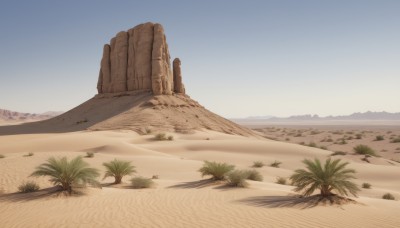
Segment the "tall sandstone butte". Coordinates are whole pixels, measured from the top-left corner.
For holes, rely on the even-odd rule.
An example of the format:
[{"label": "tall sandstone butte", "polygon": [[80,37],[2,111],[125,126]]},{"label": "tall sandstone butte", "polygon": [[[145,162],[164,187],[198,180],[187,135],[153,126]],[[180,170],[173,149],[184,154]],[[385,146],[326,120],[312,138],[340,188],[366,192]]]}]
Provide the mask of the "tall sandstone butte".
[{"label": "tall sandstone butte", "polygon": [[159,24],[155,24],[149,22],[137,26],[127,31],[119,32],[115,37],[111,39],[110,44],[104,44],[103,53],[97,88],[99,94],[106,93],[117,93],[135,91],[151,91],[155,95],[170,95],[174,93],[185,93],[184,85],[182,83],[182,79],[179,59],[174,59],[173,73],[171,69],[169,50],[163,27]]}]

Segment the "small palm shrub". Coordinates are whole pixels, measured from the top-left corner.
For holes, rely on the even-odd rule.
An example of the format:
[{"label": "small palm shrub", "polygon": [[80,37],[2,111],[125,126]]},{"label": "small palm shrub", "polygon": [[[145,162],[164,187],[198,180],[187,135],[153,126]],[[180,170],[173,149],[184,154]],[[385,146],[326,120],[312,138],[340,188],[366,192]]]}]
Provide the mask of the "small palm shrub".
[{"label": "small palm shrub", "polygon": [[391,200],[395,200],[395,198],[391,193],[387,193],[383,195],[382,198],[382,199]]},{"label": "small palm shrub", "polygon": [[38,191],[40,188],[38,184],[36,182],[32,181],[27,181],[29,182],[25,182],[21,184],[18,188],[19,192],[24,193],[28,193]]},{"label": "small palm shrub", "polygon": [[254,170],[246,170],[246,171],[248,175],[246,179],[256,181],[263,181],[263,177],[258,171],[253,169]]},{"label": "small palm shrub", "polygon": [[204,161],[203,167],[200,168],[199,171],[201,173],[202,177],[207,176],[212,176],[212,179],[217,180],[224,180],[227,173],[233,170],[235,166],[225,163],[220,163],[214,162]]},{"label": "small palm shrub", "polygon": [[295,172],[290,178],[294,186],[296,186],[295,191],[300,192],[305,196],[310,196],[316,190],[320,190],[321,197],[328,197],[334,195],[331,191],[336,191],[339,195],[343,195],[347,196],[349,194],[356,196],[359,189],[356,184],[355,184],[349,180],[356,178],[352,175],[355,173],[355,170],[346,168],[349,163],[347,162],[343,162],[339,159],[333,160],[333,162],[330,158],[326,160],[324,165],[321,165],[320,159],[314,159],[314,161],[306,159],[302,162],[306,165],[306,169],[301,169],[295,170]]},{"label": "small palm shrub", "polygon": [[375,141],[380,141],[384,140],[384,136],[380,135],[378,135],[377,137],[376,135]]},{"label": "small palm shrub", "polygon": [[51,177],[50,180],[55,186],[61,186],[62,190],[72,193],[72,187],[75,185],[83,185],[88,184],[95,185],[99,185],[99,182],[95,181],[99,174],[98,170],[94,168],[90,168],[88,163],[84,162],[80,156],[70,160],[70,161],[65,157],[58,159],[52,157],[48,159],[46,163],[44,163],[37,167],[35,171],[30,176],[47,176]]},{"label": "small palm shrub", "polygon": [[256,168],[260,168],[266,165],[261,161],[255,161],[254,163],[253,161],[253,166],[252,167]]},{"label": "small palm shrub", "polygon": [[392,194],[388,193],[387,193],[383,195],[382,198],[383,199],[391,200],[395,200],[394,196]]},{"label": "small palm shrub", "polygon": [[0,155],[0,159],[5,158],[5,156],[1,154]]},{"label": "small palm shrub", "polygon": [[269,165],[272,167],[279,168],[282,163],[283,162],[275,161]]},{"label": "small palm shrub", "polygon": [[131,179],[131,186],[134,188],[150,188],[154,184],[153,180],[149,178],[142,177],[138,176],[140,177],[135,177]]},{"label": "small palm shrub", "polygon": [[114,159],[113,161],[103,163],[103,166],[105,166],[106,170],[103,180],[108,177],[114,177],[115,179],[114,184],[117,184],[121,183],[123,177],[127,175],[130,175],[136,172],[134,166],[130,164],[132,163],[130,161],[126,161]]},{"label": "small palm shrub", "polygon": [[360,144],[353,148],[353,149],[356,154],[367,155],[373,156],[377,156],[376,152],[371,148],[369,146]]},{"label": "small palm shrub", "polygon": [[276,181],[277,184],[286,185],[287,181],[287,179],[283,177],[278,177],[277,176]]},{"label": "small palm shrub", "polygon": [[371,184],[367,183],[363,183],[362,186],[362,188],[369,189],[371,188]]},{"label": "small palm shrub", "polygon": [[248,172],[244,170],[234,170],[230,172],[226,175],[226,178],[229,186],[236,187],[244,187],[248,186],[248,183],[246,181],[246,180],[248,177]]},{"label": "small palm shrub", "polygon": [[87,152],[86,155],[87,158],[93,158],[94,156],[94,152]]}]

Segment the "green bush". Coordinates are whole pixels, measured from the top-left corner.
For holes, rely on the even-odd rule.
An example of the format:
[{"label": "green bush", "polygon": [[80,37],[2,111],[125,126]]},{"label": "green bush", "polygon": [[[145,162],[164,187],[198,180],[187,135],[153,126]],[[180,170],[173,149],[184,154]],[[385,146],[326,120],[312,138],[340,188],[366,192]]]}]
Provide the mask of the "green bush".
[{"label": "green bush", "polygon": [[348,153],[341,151],[336,151],[332,153],[331,156],[341,155],[345,155]]},{"label": "green bush", "polygon": [[23,193],[27,193],[34,192],[38,191],[40,188],[38,184],[35,183],[37,182],[31,181],[27,181],[29,182],[25,182],[21,184],[18,188],[19,192]]},{"label": "green bush", "polygon": [[282,163],[283,162],[275,161],[269,165],[272,167],[279,168]]},{"label": "green bush", "polygon": [[278,184],[285,185],[287,184],[287,179],[283,177],[277,177],[276,180],[277,185]]},{"label": "green bush", "polygon": [[94,152],[87,152],[86,155],[87,158],[91,158],[94,157]]},{"label": "green bush", "polygon": [[247,179],[249,180],[258,181],[263,181],[263,177],[258,171],[253,169],[254,170],[246,170],[246,171],[248,175]]},{"label": "green bush", "polygon": [[149,178],[139,177],[135,177],[131,179],[131,186],[134,188],[150,188],[154,184],[153,180]]},{"label": "green bush", "polygon": [[228,180],[228,185],[234,187],[244,187],[248,186],[248,183],[246,181],[246,180],[248,177],[248,172],[243,170],[232,170],[234,171],[230,171],[226,176],[227,182]]},{"label": "green bush", "polygon": [[384,140],[384,136],[380,135],[378,135],[377,137],[376,135],[375,141],[380,141]]},{"label": "green bush", "polygon": [[362,186],[362,188],[369,189],[371,188],[371,184],[367,183],[363,183]]},{"label": "green bush", "polygon": [[367,155],[373,156],[377,156],[376,152],[371,148],[369,146],[360,144],[353,148],[353,149],[356,154]]},{"label": "green bush", "polygon": [[252,167],[256,168],[260,168],[266,165],[261,161],[255,161],[254,163],[253,161],[253,166]]},{"label": "green bush", "polygon": [[198,170],[201,173],[202,177],[207,176],[212,176],[212,179],[217,180],[223,180],[226,178],[226,174],[231,171],[234,170],[235,167],[236,166],[225,163],[221,163],[205,161],[204,162],[203,166]]},{"label": "green bush", "polygon": [[382,199],[391,200],[395,200],[395,198],[392,194],[388,193],[384,194],[382,197]]}]

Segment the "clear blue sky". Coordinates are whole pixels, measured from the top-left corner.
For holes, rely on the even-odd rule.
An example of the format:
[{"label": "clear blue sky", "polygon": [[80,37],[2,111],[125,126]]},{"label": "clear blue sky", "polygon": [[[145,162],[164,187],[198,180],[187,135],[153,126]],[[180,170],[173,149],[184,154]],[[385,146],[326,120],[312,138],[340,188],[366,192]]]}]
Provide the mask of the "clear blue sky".
[{"label": "clear blue sky", "polygon": [[149,21],[161,23],[165,28],[172,58],[179,57],[182,62],[183,79],[189,95],[210,110],[227,117],[241,117],[261,115],[286,116],[296,114],[316,113],[322,115],[336,115],[368,110],[400,112],[400,1],[339,0],[331,1],[312,0],[238,1],[231,0],[175,1],[51,1],[9,1],[0,2],[0,108],[26,112],[42,112],[52,110],[67,111],[95,95],[103,44],[108,42],[117,32],[128,29],[140,23]]}]

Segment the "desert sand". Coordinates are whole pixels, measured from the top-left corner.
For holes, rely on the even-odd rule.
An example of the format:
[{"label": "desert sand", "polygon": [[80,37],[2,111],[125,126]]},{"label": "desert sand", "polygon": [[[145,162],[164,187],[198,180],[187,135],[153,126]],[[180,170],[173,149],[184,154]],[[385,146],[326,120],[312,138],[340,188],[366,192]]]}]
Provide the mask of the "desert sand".
[{"label": "desert sand", "polygon": [[[295,169],[304,167],[301,161],[305,158],[328,158],[330,151],[290,143],[252,137],[235,136],[207,130],[197,131],[191,134],[168,133],[174,136],[174,141],[153,141],[153,135],[140,135],[132,131],[116,130],[112,131],[84,131],[65,133],[31,134],[6,135],[0,136],[0,152],[6,157],[0,160],[0,215],[1,227],[400,227],[399,213],[400,205],[398,201],[384,200],[380,197],[388,191],[400,199],[400,183],[397,178],[400,171],[400,164],[372,164],[358,161],[350,156],[341,157],[351,163],[350,167],[357,170],[357,185],[366,182],[372,184],[372,189],[362,189],[358,198],[352,198],[358,202],[342,205],[315,205],[310,202],[303,202],[296,198],[292,186],[275,184],[276,177],[289,177]],[[103,172],[102,162],[118,158],[131,161],[136,167],[137,175],[148,177],[159,174],[159,179],[154,180],[156,184],[152,189],[132,189],[121,186],[107,185],[113,182],[111,178],[103,180],[103,188],[85,188],[82,195],[65,196],[46,193],[53,187],[45,177],[38,178],[28,177],[34,168],[51,156],[72,158],[79,155],[84,157],[88,151],[95,152],[95,157],[83,159]],[[265,166],[258,169],[264,177],[264,182],[249,181],[249,188],[230,188],[220,184],[211,184],[197,172],[204,160],[228,162],[241,169],[249,169],[254,161],[262,161],[267,164],[277,160],[282,162],[280,168]],[[27,194],[16,193],[18,185],[26,180],[35,180],[43,190]],[[123,182],[128,183],[131,177],[124,177]],[[30,152],[34,153],[33,157],[23,157]]]}]

